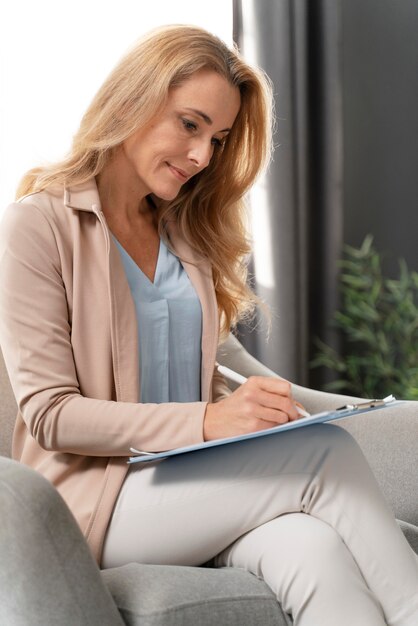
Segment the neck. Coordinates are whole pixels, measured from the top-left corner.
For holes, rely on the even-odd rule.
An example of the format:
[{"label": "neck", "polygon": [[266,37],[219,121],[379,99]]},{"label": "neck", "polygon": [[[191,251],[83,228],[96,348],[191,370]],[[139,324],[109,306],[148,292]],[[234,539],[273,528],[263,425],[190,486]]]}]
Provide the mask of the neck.
[{"label": "neck", "polygon": [[148,220],[153,219],[155,206],[148,198],[149,192],[138,177],[132,170],[128,163],[123,163],[123,154],[120,150],[110,160],[96,177],[96,181],[103,211],[106,217],[121,220],[129,223],[133,223],[143,219]]}]

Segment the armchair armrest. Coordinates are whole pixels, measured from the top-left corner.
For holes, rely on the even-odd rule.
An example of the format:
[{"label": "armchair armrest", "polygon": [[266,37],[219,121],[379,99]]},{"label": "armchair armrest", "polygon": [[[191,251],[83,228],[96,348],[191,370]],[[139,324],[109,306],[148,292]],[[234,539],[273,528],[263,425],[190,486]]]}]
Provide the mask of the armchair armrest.
[{"label": "armchair armrest", "polygon": [[0,455],[0,615],[4,624],[27,624],[47,626],[75,623],[81,626],[124,626],[118,610],[108,590],[101,579],[99,570],[72,515],[59,494],[45,478],[27,466]]}]

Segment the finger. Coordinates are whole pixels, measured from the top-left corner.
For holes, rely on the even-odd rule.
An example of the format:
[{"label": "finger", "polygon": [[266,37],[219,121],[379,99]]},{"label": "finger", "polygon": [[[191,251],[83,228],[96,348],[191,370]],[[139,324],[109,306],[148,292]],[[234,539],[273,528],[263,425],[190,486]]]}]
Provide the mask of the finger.
[{"label": "finger", "polygon": [[292,421],[290,417],[286,412],[279,410],[262,407],[258,407],[260,408],[254,413],[254,417],[258,420],[270,422],[270,425],[280,425]]},{"label": "finger", "polygon": [[259,397],[259,402],[263,407],[270,408],[286,413],[290,419],[297,419],[300,415],[295,402],[292,397],[288,397],[268,392],[261,391]]},{"label": "finger", "polygon": [[[255,421],[254,428],[254,432],[257,431],[265,430],[270,429],[278,425],[276,422],[270,420],[258,419]],[[288,421],[287,419],[286,422]]]},{"label": "finger", "polygon": [[[295,411],[285,412],[281,410],[269,409],[270,413],[263,412],[259,414],[264,416],[264,418],[270,420],[275,421],[279,424],[284,423],[288,421],[296,421],[304,417],[310,416],[308,415],[310,414],[304,415],[296,409]],[[283,420],[283,414],[287,418]]]},{"label": "finger", "polygon": [[256,386],[261,389],[268,392],[291,397],[292,395],[292,387],[290,382],[284,379],[274,377],[254,376],[249,378],[246,384],[250,383],[250,385]]},{"label": "finger", "polygon": [[260,387],[254,385],[249,387],[246,389],[242,389],[241,393],[247,402],[260,407],[281,411],[289,416],[292,420],[296,419],[300,416],[295,403],[292,397],[286,396],[276,393],[269,392],[259,388]]}]

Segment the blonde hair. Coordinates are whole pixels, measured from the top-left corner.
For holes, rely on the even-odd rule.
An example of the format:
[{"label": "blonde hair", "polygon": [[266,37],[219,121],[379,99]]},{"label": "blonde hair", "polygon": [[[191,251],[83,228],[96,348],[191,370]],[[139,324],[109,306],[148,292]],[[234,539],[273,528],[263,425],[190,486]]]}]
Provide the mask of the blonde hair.
[{"label": "blonde hair", "polygon": [[82,183],[99,174],[111,157],[114,149],[140,128],[145,126],[166,104],[170,89],[181,84],[199,70],[210,69],[218,73],[240,90],[241,106],[231,131],[223,147],[217,148],[208,167],[185,184],[174,201],[163,203],[159,214],[160,232],[164,233],[164,224],[169,220],[176,220],[183,235],[190,245],[211,262],[216,294],[222,322],[222,331],[227,332],[244,315],[252,311],[257,300],[247,285],[246,259],[250,249],[245,223],[244,196],[270,158],[273,102],[270,81],[261,70],[251,67],[242,59],[237,51],[229,49],[219,38],[198,27],[173,25],[154,30],[138,42],[119,63],[99,90],[81,121],[80,127],[74,138],[70,153],[63,161],[49,166],[35,168],[26,173],[19,185],[17,197],[60,185],[69,186]]}]

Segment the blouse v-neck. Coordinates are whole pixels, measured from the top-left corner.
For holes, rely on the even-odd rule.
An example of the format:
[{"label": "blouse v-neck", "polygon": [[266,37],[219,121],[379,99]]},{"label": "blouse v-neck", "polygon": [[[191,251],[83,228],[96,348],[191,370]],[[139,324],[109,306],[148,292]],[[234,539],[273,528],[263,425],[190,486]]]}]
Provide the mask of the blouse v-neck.
[{"label": "blouse v-neck", "polygon": [[136,309],[137,318],[140,379],[140,402],[191,402],[200,400],[201,347],[202,315],[200,303],[194,288],[178,258],[170,251],[161,239],[153,282],[143,271],[113,235],[115,242],[119,250]]},{"label": "blouse v-neck", "polygon": [[132,267],[136,268],[142,275],[145,281],[146,279],[151,285],[156,285],[157,280],[159,271],[160,261],[162,246],[166,247],[160,238],[156,263],[153,281],[149,277],[141,268],[133,258],[119,241],[116,236],[112,232],[112,236],[117,246],[125,264]]}]

